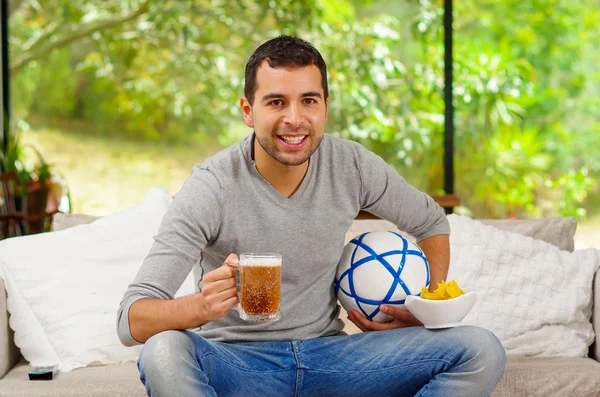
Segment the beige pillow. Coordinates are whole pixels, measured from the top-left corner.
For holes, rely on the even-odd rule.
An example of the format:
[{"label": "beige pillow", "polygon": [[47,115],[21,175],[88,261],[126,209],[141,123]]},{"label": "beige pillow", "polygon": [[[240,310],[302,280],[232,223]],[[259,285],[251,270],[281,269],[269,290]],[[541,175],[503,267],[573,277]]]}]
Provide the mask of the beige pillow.
[{"label": "beige pillow", "polygon": [[559,248],[570,252],[574,252],[574,237],[577,226],[577,222],[576,218],[570,217],[556,217],[554,218],[547,218],[528,220],[530,219],[504,220],[480,220],[482,223],[490,225],[502,230],[513,232],[551,243]]},{"label": "beige pillow", "polygon": [[394,224],[386,220],[381,219],[373,220],[372,219],[366,220],[354,220],[352,224],[346,234],[345,243],[346,244],[353,238],[362,234],[366,232],[387,231],[391,231],[396,232],[400,234],[408,240],[414,243],[416,240],[411,236],[404,232],[399,230]]},{"label": "beige pillow", "polygon": [[[502,219],[498,220],[484,219],[478,221],[495,227],[499,229],[516,233],[547,242],[556,246],[562,250],[566,250],[570,252],[574,252],[574,237],[577,226],[577,220],[572,217],[557,217],[553,218],[546,218],[531,220],[527,219],[507,220]],[[399,230],[390,222],[383,220],[355,220],[346,234],[346,244],[354,237],[368,231],[394,231],[399,232],[410,241],[415,242],[414,238]]]},{"label": "beige pillow", "polygon": [[98,217],[82,214],[59,213],[54,214],[53,221],[52,230],[57,231],[66,229],[83,224],[88,224],[98,219]]}]

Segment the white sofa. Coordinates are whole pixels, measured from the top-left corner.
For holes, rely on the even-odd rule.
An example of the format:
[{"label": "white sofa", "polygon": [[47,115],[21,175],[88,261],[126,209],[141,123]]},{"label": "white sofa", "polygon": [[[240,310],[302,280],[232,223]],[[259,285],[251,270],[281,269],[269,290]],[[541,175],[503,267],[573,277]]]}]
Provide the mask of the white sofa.
[{"label": "white sofa", "polygon": [[[13,333],[9,327],[4,284],[0,281],[0,397],[72,396],[77,397],[108,396],[146,396],[145,390],[140,381],[135,363],[131,362],[117,365],[93,366],[60,373],[52,382],[29,381],[27,374],[30,368],[21,355],[13,340]],[[575,358],[558,357],[550,358],[509,356],[505,374],[493,393],[493,397],[525,396],[600,396],[600,343],[594,343],[589,350],[590,358],[579,357]],[[573,237],[576,226],[575,219],[563,219],[558,227],[555,222],[552,227],[542,221],[490,221],[497,227],[520,232],[526,235],[543,239],[567,250],[573,250]],[[91,221],[92,217],[59,214],[54,222],[56,230]],[[364,230],[387,228],[383,221],[357,221],[349,231],[348,239]],[[600,280],[597,276],[594,281],[594,305],[592,322],[595,329],[600,329]],[[350,333],[359,332],[351,322],[345,330]]]}]

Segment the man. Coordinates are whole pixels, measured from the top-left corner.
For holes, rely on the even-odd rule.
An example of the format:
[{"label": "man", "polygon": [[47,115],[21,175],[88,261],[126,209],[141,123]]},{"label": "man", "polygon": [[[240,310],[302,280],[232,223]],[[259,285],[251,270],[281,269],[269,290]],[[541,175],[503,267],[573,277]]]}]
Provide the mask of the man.
[{"label": "man", "polygon": [[[345,233],[361,208],[389,220],[416,237],[431,265],[431,286],[446,278],[449,262],[449,226],[441,208],[428,196],[412,187],[380,158],[356,143],[324,135],[329,102],[325,61],[314,47],[300,39],[282,36],[263,43],[251,56],[246,67],[245,96],[239,101],[244,120],[255,133],[196,167],[170,205],[151,250],[122,301],[118,316],[118,333],[124,345],[145,344],[137,364],[149,396],[416,396],[487,396],[504,373],[505,353],[495,335],[477,327],[460,327],[435,331],[425,329],[409,312],[382,305],[381,310],[395,319],[385,325],[369,321],[355,310],[348,314],[351,321],[365,333],[345,336],[333,288],[335,272],[343,247]],[[254,323],[242,321],[233,309],[238,301],[235,275],[239,252],[275,252],[283,254],[281,316],[278,322]],[[192,269],[197,280],[202,282],[200,293],[173,300],[173,296]],[[188,331],[201,326],[200,332]]]}]

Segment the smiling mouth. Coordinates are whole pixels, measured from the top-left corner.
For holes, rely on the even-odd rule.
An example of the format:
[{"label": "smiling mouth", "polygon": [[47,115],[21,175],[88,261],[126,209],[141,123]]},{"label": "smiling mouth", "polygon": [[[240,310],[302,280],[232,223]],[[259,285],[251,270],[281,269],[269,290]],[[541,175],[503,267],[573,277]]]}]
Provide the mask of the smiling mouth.
[{"label": "smiling mouth", "polygon": [[278,136],[280,139],[289,144],[298,144],[302,142],[307,136],[308,135],[305,135],[301,136]]}]

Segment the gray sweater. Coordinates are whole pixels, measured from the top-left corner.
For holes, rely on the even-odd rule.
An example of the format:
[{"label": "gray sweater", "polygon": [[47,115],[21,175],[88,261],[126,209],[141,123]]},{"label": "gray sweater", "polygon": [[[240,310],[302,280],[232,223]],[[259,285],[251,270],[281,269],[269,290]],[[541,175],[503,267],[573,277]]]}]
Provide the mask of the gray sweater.
[{"label": "gray sweater", "polygon": [[130,333],[128,315],[131,304],[140,298],[172,299],[191,270],[200,288],[203,274],[219,267],[230,253],[261,252],[282,253],[282,275],[281,320],[268,323],[252,323],[241,320],[236,311],[231,310],[224,318],[205,324],[198,332],[208,339],[224,341],[295,340],[334,335],[343,328],[333,287],[336,268],[342,252],[346,233],[361,208],[388,220],[415,237],[417,241],[436,235],[449,233],[449,225],[443,211],[432,198],[411,186],[379,157],[355,142],[343,140],[325,134],[320,146],[311,157],[306,175],[296,193],[289,199],[283,196],[258,173],[253,158],[253,135],[207,159],[202,165],[196,165],[169,207],[150,251],[124,296],[118,312],[117,327],[120,340],[127,346],[136,344]]}]

